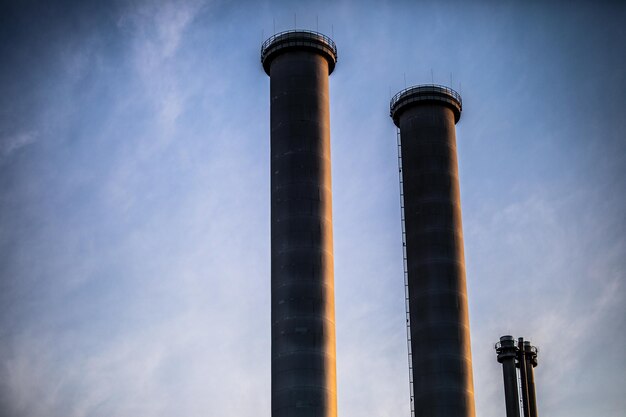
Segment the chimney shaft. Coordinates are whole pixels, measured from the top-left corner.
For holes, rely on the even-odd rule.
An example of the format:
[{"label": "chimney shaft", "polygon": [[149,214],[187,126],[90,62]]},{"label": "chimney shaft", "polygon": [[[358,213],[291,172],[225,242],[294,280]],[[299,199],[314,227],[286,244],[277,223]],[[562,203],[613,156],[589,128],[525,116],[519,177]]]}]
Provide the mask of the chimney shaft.
[{"label": "chimney shaft", "polygon": [[270,79],[271,125],[271,251],[272,417],[337,417],[335,346],[335,326],[330,151],[329,100],[329,75],[334,68],[337,57],[335,43],[320,33],[304,31],[289,31],[274,35],[263,44],[261,54],[262,64]]},{"label": "chimney shaft", "polygon": [[415,412],[417,416],[442,417],[473,417],[475,413],[463,241],[456,146],[455,125],[461,114],[461,97],[453,90],[444,86],[426,85],[406,89],[395,95],[390,104],[391,116],[400,131],[401,172],[408,286],[413,391]]}]

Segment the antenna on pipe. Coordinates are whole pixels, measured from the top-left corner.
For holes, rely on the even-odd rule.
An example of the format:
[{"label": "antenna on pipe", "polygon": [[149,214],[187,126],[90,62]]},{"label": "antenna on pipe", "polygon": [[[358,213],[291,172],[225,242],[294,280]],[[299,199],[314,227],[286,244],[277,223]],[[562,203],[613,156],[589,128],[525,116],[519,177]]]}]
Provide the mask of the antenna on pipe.
[{"label": "antenna on pipe", "polygon": [[273,18],[273,35],[277,34],[276,33],[276,31],[275,18]]},{"label": "antenna on pipe", "polygon": [[319,28],[318,15],[316,15],[316,32],[319,32]]},{"label": "antenna on pipe", "polygon": [[406,77],[406,73],[403,73],[404,81],[404,87],[406,90],[407,86]]},{"label": "antenna on pipe", "polygon": [[294,13],[294,29],[297,29],[297,22],[296,13]]},{"label": "antenna on pipe", "polygon": [[433,85],[434,83],[434,75],[432,67],[431,69],[431,81]]}]

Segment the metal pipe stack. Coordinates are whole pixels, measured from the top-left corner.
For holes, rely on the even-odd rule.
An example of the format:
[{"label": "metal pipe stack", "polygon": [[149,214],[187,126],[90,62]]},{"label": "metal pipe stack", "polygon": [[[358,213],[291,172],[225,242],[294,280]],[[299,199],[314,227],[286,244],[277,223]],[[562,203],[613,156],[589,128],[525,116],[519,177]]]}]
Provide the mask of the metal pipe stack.
[{"label": "metal pipe stack", "polygon": [[[537,365],[537,357],[538,349],[529,342],[519,337],[517,346],[512,336],[508,335],[501,337],[499,342],[495,344],[498,362],[502,364],[503,368],[506,414],[507,417],[520,417],[520,410],[523,417],[538,417],[536,395],[534,377],[534,369]],[[521,392],[521,403],[520,401],[519,392]],[[519,379],[517,372],[517,367],[519,370]]]}]

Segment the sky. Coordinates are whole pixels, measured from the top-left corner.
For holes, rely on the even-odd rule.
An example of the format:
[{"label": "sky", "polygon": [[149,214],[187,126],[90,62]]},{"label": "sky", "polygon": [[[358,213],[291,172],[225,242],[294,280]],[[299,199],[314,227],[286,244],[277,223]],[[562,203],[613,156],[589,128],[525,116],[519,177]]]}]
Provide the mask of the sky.
[{"label": "sky", "polygon": [[477,417],[504,416],[503,374],[492,345],[502,335],[524,336],[539,347],[539,365],[535,371],[539,412],[550,417],[626,416],[626,281],[626,6],[617,2],[461,1],[337,1],[277,2],[175,1],[48,2],[27,0],[0,4],[0,405],[0,417],[270,416],[269,81],[260,64],[260,42],[275,32],[296,28],[318,30],[334,38],[339,58],[330,86],[339,416],[409,417],[409,399],[396,135],[388,110],[390,96],[407,86],[432,82],[451,86],[462,93],[464,106],[457,133]]}]

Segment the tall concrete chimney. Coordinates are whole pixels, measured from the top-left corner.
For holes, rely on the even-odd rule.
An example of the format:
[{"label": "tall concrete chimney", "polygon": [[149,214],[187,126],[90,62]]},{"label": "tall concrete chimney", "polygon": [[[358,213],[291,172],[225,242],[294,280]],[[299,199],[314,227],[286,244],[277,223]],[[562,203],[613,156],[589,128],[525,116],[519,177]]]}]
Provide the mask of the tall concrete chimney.
[{"label": "tall concrete chimney", "polygon": [[408,308],[413,404],[415,415],[429,417],[473,417],[475,413],[462,227],[456,146],[455,125],[461,116],[462,104],[460,95],[450,88],[433,85],[423,85],[405,89],[392,98],[390,105],[391,116],[399,131],[403,217]]},{"label": "tall concrete chimney", "polygon": [[337,417],[334,286],[330,154],[329,95],[329,76],[335,67],[337,52],[334,42],[320,33],[307,31],[287,31],[272,36],[262,44],[261,59],[264,70],[270,77],[271,127],[271,255],[272,417]]}]

